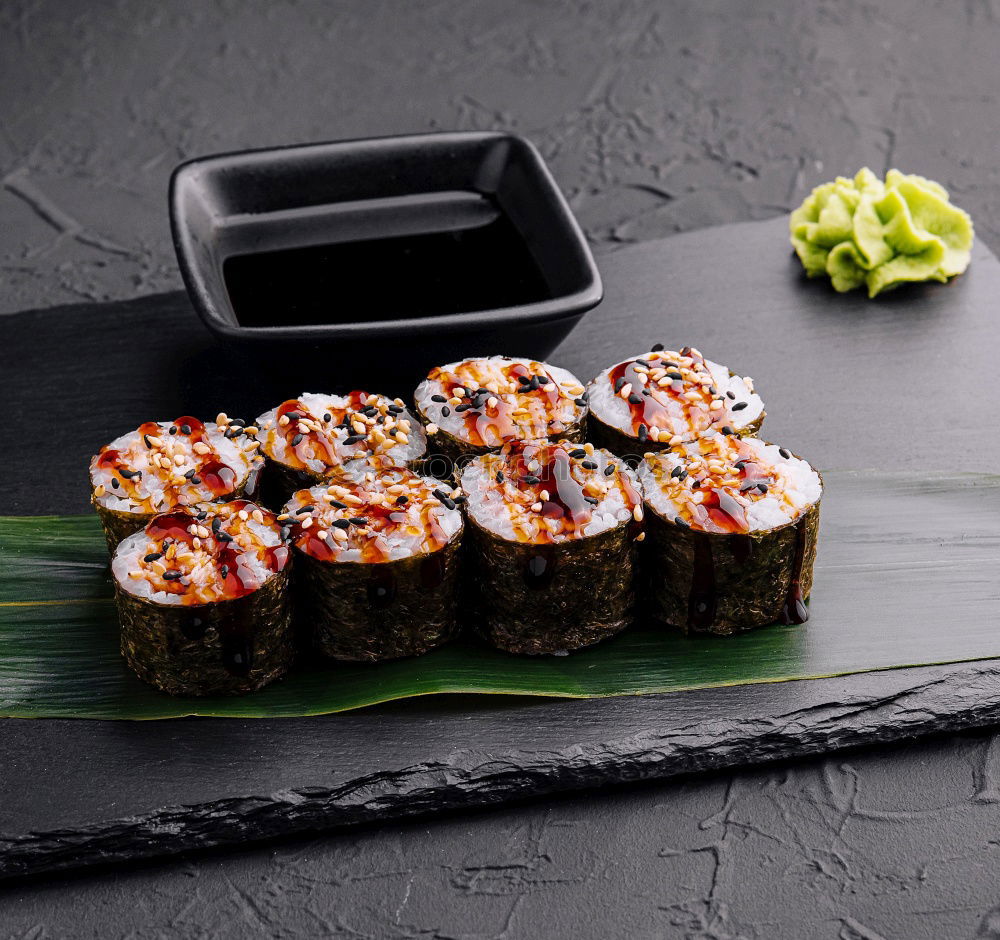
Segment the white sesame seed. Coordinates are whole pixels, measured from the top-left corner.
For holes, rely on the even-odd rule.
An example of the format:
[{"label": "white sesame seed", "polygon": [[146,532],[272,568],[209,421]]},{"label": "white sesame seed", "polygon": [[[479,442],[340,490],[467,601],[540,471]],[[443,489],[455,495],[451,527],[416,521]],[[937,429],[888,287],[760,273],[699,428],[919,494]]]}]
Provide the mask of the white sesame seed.
[{"label": "white sesame seed", "polygon": [[307,516],[301,523],[301,527],[304,531],[308,529],[313,525],[313,519],[311,516]]},{"label": "white sesame seed", "polygon": [[439,428],[435,423],[431,423],[426,426],[425,430],[427,434],[431,435],[438,434]]}]

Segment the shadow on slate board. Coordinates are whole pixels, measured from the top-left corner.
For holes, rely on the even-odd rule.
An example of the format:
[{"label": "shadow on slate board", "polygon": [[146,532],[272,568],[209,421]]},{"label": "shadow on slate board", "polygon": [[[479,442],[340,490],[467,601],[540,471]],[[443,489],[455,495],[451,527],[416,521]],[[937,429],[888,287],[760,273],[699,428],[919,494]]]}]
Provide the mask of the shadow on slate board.
[{"label": "shadow on slate board", "polygon": [[[499,802],[575,788],[779,759],[995,721],[1000,717],[1000,665],[994,660],[958,667],[928,667],[837,678],[608,700],[565,701],[432,698],[324,718],[265,721],[178,720],[149,724],[6,720],[0,723],[0,876],[141,857],[307,830]],[[708,356],[753,376],[769,410],[762,435],[807,456],[817,467],[989,472],[1000,468],[1000,438],[979,432],[983,391],[992,386],[1000,356],[1000,320],[995,315],[1000,265],[981,243],[968,273],[950,285],[916,286],[871,303],[861,294],[835,295],[826,284],[804,281],[790,257],[784,219],[711,229],[626,249],[599,259],[608,294],[550,359],[587,379],[612,362],[659,342],[696,345]],[[359,378],[370,388],[405,394],[428,363],[414,363],[410,374],[399,373],[378,349],[366,363],[339,363],[335,350],[292,354],[274,349],[259,364],[217,348],[181,295],[169,294],[124,303],[83,305],[0,318],[0,453],[4,454],[0,514],[78,513],[87,510],[86,461],[100,444],[146,419],[225,411],[247,417],[300,390],[345,388]],[[509,337],[498,336],[492,352],[519,353]]]}]

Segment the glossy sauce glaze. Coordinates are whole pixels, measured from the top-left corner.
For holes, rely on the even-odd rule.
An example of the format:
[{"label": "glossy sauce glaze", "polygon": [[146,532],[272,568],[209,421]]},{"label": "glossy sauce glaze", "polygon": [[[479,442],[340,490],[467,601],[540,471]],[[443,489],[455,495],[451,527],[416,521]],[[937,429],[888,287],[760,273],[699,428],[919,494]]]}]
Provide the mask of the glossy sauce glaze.
[{"label": "glossy sauce glaze", "polygon": [[[278,517],[295,547],[319,561],[338,562],[382,563],[416,555],[431,556],[453,540],[462,527],[461,514],[456,505],[463,499],[442,482],[422,477],[404,468],[392,468],[379,471],[360,471],[356,474],[338,474],[327,483],[296,492]],[[436,586],[444,576],[441,563],[427,558],[421,575],[427,584]],[[383,590],[375,593],[382,599],[387,592]]]},{"label": "glossy sauce glaze", "polygon": [[[217,421],[208,425],[193,416],[183,416],[170,423],[146,422],[133,433],[102,449],[91,463],[91,480],[95,500],[119,511],[153,513],[200,502],[227,498],[246,486],[259,467],[254,436],[257,430],[222,414]],[[220,453],[220,436],[234,443],[227,455]]]},{"label": "glossy sauce glaze", "polygon": [[[714,428],[743,425],[738,415],[749,406],[753,385],[751,378],[741,379],[729,388],[728,370],[708,362],[697,349],[685,347],[679,351],[658,349],[647,354],[618,364],[596,380],[611,385],[610,391],[628,407],[629,425],[623,429],[641,441],[676,444]],[[716,387],[720,377],[726,381],[726,387]]]},{"label": "glossy sauce glaze", "polygon": [[[273,575],[283,571],[290,553],[281,536],[280,527],[274,514],[253,502],[240,499],[225,503],[201,504],[155,516],[144,529],[140,541],[141,549],[135,560],[119,559],[117,552],[114,564],[127,561],[129,569],[124,589],[139,595],[137,581],[145,581],[153,594],[170,595],[174,604],[199,605],[239,599],[256,591]],[[131,539],[122,543],[119,552],[131,551]]]},{"label": "glossy sauce glaze", "polygon": [[281,403],[276,409],[260,417],[262,449],[269,458],[292,468],[320,474],[354,459],[376,460],[384,466],[404,465],[423,454],[423,432],[399,399],[393,400],[356,389],[345,396],[304,395]]},{"label": "glossy sauce glaze", "polygon": [[469,445],[476,447],[498,447],[511,440],[537,439],[567,434],[580,423],[587,411],[585,388],[567,373],[552,369],[541,362],[494,357],[490,359],[475,359],[433,369],[418,391],[418,401],[425,417],[437,427],[442,427]]}]

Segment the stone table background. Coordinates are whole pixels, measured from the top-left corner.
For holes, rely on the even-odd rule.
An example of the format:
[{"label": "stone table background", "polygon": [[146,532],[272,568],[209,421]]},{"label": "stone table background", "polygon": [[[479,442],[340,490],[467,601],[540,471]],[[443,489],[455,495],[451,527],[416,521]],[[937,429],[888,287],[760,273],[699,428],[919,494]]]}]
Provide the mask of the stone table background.
[{"label": "stone table background", "polygon": [[[180,286],[166,220],[165,187],[171,167],[190,156],[251,146],[442,129],[510,129],[538,143],[599,254],[682,230],[787,212],[819,181],[868,165],[880,172],[892,165],[940,179],[975,217],[979,237],[1000,252],[999,9],[988,0],[925,2],[732,2],[419,0],[328,2],[4,0],[0,7],[0,313],[75,301],[125,298]],[[120,872],[96,873],[0,888],[0,938],[321,936],[426,938],[637,937],[700,938],[999,938],[1000,750],[991,734],[975,734],[773,768],[401,825]]]}]

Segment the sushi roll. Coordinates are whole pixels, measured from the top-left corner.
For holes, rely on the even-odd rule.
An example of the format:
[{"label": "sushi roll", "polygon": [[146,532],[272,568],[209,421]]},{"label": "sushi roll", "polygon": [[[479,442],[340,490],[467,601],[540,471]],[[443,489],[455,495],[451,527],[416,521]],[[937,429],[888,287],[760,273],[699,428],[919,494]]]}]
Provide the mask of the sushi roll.
[{"label": "sushi roll", "polygon": [[265,465],[262,493],[265,502],[277,509],[296,491],[322,483],[341,466],[362,463],[383,467],[417,467],[427,451],[423,427],[399,400],[355,390],[344,396],[308,393],[284,402],[259,417],[257,423]]},{"label": "sushi roll", "polygon": [[255,428],[222,414],[213,422],[205,423],[187,415],[172,422],[147,422],[103,447],[90,463],[91,502],[99,515],[110,551],[126,536],[141,529],[157,514],[207,501],[228,500],[245,496],[254,497],[262,463],[256,451]]},{"label": "sushi roll", "polygon": [[476,455],[501,448],[508,441],[543,439],[582,441],[588,409],[585,388],[569,371],[529,359],[494,356],[456,362],[433,369],[415,391],[416,408],[433,437],[434,453],[444,458],[442,466],[428,467],[437,476],[448,476],[454,463],[459,465]]},{"label": "sushi roll", "polygon": [[372,662],[421,654],[451,639],[457,632],[457,583],[463,520],[455,501],[439,482],[400,467],[376,471],[359,467],[343,470],[326,483],[296,492],[280,515],[295,551],[298,591],[303,607],[303,623],[311,632],[316,649],[334,659]]},{"label": "sushi roll", "polygon": [[643,454],[694,439],[711,429],[743,436],[756,434],[765,416],[763,402],[755,392],[752,380],[734,374],[726,367],[705,359],[697,349],[685,347],[678,352],[658,346],[648,353],[623,361],[599,374],[588,387],[591,415],[589,425],[590,438],[635,465]]},{"label": "sushi roll", "polygon": [[294,657],[288,584],[290,553],[274,514],[255,503],[239,499],[224,503],[206,503],[156,516],[144,528],[120,541],[111,564],[121,628],[121,651],[128,664],[140,678],[166,693],[181,695],[235,694],[256,690],[286,673]]},{"label": "sushi roll", "polygon": [[460,482],[464,496],[475,565],[474,580],[476,617],[489,641],[502,650],[527,654],[559,653],[591,645],[622,630],[632,621],[635,601],[636,540],[641,537],[642,505],[636,478],[625,463],[606,451],[568,441],[511,442],[499,452],[477,456],[461,471]]},{"label": "sushi roll", "polygon": [[655,619],[691,633],[731,634],[772,623],[797,624],[807,621],[818,532],[822,480],[817,470],[785,449],[755,438],[742,438],[711,432],[698,440],[645,456],[637,469],[647,510],[647,560],[650,612]]}]

